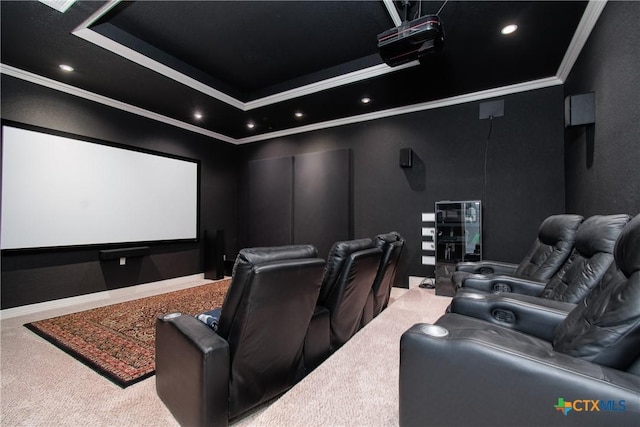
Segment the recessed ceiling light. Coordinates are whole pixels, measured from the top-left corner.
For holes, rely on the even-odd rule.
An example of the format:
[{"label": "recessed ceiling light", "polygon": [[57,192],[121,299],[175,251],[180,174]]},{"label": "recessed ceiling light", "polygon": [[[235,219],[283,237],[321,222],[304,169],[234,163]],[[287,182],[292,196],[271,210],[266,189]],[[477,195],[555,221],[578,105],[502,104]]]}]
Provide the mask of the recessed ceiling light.
[{"label": "recessed ceiling light", "polygon": [[518,26],[514,24],[510,24],[502,28],[501,32],[503,35],[507,35],[512,33],[516,31],[518,27]]},{"label": "recessed ceiling light", "polygon": [[73,72],[74,70],[75,69],[71,66],[66,64],[60,64],[59,67],[61,69],[64,71],[69,72]]},{"label": "recessed ceiling light", "polygon": [[203,114],[200,112],[195,112],[194,114],[194,118],[198,120],[202,119],[203,118]]},{"label": "recessed ceiling light", "polygon": [[246,123],[248,124],[246,125],[248,129],[253,129],[255,126],[256,125],[252,122],[248,122],[250,123]]},{"label": "recessed ceiling light", "polygon": [[294,116],[297,118],[301,118],[305,115],[302,112],[298,111],[294,113]]},{"label": "recessed ceiling light", "polygon": [[371,102],[371,98],[367,97],[363,97],[362,99],[361,97],[361,101],[363,104],[367,104]]}]

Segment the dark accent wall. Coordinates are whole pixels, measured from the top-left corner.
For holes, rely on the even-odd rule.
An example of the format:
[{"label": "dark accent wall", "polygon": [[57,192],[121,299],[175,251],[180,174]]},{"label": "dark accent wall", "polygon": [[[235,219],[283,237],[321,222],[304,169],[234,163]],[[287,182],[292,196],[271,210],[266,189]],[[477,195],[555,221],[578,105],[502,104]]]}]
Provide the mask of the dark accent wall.
[{"label": "dark accent wall", "polygon": [[[404,236],[407,242],[398,277],[399,282],[405,285],[407,276],[432,274],[434,268],[421,266],[421,212],[434,212],[434,202],[441,200],[482,200],[484,205],[484,258],[515,262],[522,258],[536,235],[540,222],[549,215],[564,212],[563,90],[560,86],[549,88],[505,96],[505,116],[490,120],[479,120],[479,102],[475,102],[338,127],[241,146],[242,165],[257,160],[339,149],[351,149],[353,238],[361,238],[395,230]],[[400,148],[412,148],[413,154],[413,168],[401,168],[398,161]],[[246,194],[248,182],[248,167],[243,166],[240,177],[240,194]],[[241,225],[247,218],[247,201],[240,197],[239,212]],[[238,238],[241,247],[249,239],[241,226]],[[485,152],[487,153],[485,189]]]},{"label": "dark accent wall", "polygon": [[566,205],[568,211],[579,213],[583,215],[625,213],[633,215],[640,213],[640,71],[640,2],[610,1],[606,6],[564,85],[564,96],[595,91],[596,107],[596,122],[592,125],[567,128],[565,142]]},{"label": "dark accent wall", "polygon": [[[200,216],[201,236],[206,229],[213,233],[218,229],[226,230],[226,251],[230,254],[237,253],[237,147],[214,139],[36,85],[2,74],[1,116],[5,119],[84,136],[201,160],[201,197]],[[63,250],[34,253],[2,254],[1,300],[2,309],[28,304],[101,291],[176,277],[201,273],[203,269],[203,240],[197,243],[157,244],[150,245],[150,255],[139,258],[127,258],[127,266],[120,266],[117,260],[99,261],[99,248]]]},{"label": "dark accent wall", "polygon": [[293,244],[293,214],[292,210],[293,196],[293,157],[282,157],[282,158],[258,160],[249,162],[248,166],[249,172],[248,200],[249,210],[249,216],[246,225],[249,238],[244,246],[252,247],[261,246],[275,246]]},{"label": "dark accent wall", "polygon": [[317,248],[320,256],[325,258],[336,241],[349,239],[351,235],[350,221],[351,217],[350,152],[346,149],[302,154],[294,156],[294,243],[298,244],[313,243]]},{"label": "dark accent wall", "polygon": [[350,154],[349,150],[344,149],[301,154],[294,156],[280,157],[249,161],[247,165],[248,176],[247,191],[247,230],[246,239],[243,246],[274,246],[292,244],[312,244],[318,249],[320,256],[325,257],[335,241],[348,239],[351,235],[351,217]]}]

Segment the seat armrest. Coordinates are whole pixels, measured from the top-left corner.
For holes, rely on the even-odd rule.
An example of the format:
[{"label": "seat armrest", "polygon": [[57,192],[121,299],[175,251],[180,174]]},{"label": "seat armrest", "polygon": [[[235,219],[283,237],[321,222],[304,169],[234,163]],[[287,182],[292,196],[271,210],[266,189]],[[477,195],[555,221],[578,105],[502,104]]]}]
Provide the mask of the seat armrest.
[{"label": "seat armrest", "polygon": [[569,312],[575,308],[575,304],[516,294],[482,294],[462,288],[452,300],[450,307],[451,312],[487,321],[494,324],[516,330],[552,342],[555,327],[566,318]]},{"label": "seat armrest", "polygon": [[546,282],[528,279],[506,274],[494,275],[474,275],[467,276],[462,283],[462,288],[471,288],[487,292],[517,293],[526,295],[537,296],[541,294],[546,285]]},{"label": "seat armrest", "polygon": [[159,397],[181,425],[198,426],[228,426],[228,413],[230,362],[228,343],[202,322],[191,316],[177,313],[158,317],[156,321],[156,390]]},{"label": "seat armrest", "polygon": [[[401,336],[400,346],[399,391],[399,425],[403,427],[431,425],[462,426],[521,425],[606,426],[635,426],[640,416],[640,383],[637,376],[553,351],[548,343],[533,339],[515,340],[495,334],[471,332],[463,328],[456,330],[449,329],[444,337],[430,336],[422,330],[425,324],[416,324]],[[592,412],[574,410],[565,416],[559,401],[560,397],[570,401],[581,399],[603,400],[603,410]],[[583,409],[585,404],[581,400],[575,408]]]},{"label": "seat armrest", "polygon": [[516,271],[518,264],[487,260],[483,261],[469,262],[458,262],[455,267],[456,271],[462,271],[477,274],[512,274]]}]

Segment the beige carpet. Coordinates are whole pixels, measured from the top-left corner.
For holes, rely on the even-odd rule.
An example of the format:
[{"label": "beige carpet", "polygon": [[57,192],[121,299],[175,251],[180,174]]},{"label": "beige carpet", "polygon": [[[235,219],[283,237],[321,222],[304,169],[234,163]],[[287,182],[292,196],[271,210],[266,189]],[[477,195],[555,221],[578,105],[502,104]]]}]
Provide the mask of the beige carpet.
[{"label": "beige carpet", "polygon": [[163,293],[205,284],[209,280],[196,280],[189,283],[164,285],[159,289],[154,287],[150,290],[144,285],[110,291],[108,297],[74,305],[14,317],[10,315],[1,319],[0,356],[0,427],[26,426],[30,427],[41,426],[45,427],[58,426],[72,427],[81,426],[140,426],[177,427],[178,424],[157,396],[155,390],[155,376],[123,389],[109,381],[93,370],[27,329],[22,325],[25,323]]},{"label": "beige carpet", "polygon": [[[0,426],[133,426],[176,427],[177,423],[156,395],[154,377],[142,381],[123,390],[22,326],[27,322],[92,308],[99,304],[92,303],[70,309],[61,309],[1,320],[0,357],[1,392]],[[234,426],[333,426],[337,425],[370,426],[397,425],[399,336],[414,323],[434,320],[442,314],[451,299],[435,296],[432,290],[412,289],[402,296],[313,373],[274,403],[264,406],[250,415],[234,422]]]},{"label": "beige carpet", "polygon": [[237,426],[398,426],[398,416],[399,341],[402,333],[415,323],[423,322],[432,323],[443,314],[452,298],[436,296],[434,290],[414,288],[405,293],[312,373],[280,398],[262,411],[237,422]]}]

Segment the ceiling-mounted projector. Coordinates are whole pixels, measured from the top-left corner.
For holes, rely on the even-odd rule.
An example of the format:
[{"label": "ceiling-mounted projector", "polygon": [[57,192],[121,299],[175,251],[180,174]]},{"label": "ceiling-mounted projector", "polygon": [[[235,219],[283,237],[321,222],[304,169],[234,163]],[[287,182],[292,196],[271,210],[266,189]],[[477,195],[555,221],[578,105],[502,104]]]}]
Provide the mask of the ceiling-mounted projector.
[{"label": "ceiling-mounted projector", "polygon": [[390,66],[397,66],[407,62],[420,59],[430,53],[438,52],[442,50],[444,42],[444,34],[440,19],[437,15],[427,15],[411,21],[404,22],[399,26],[386,31],[377,36],[379,52],[384,62]]}]

